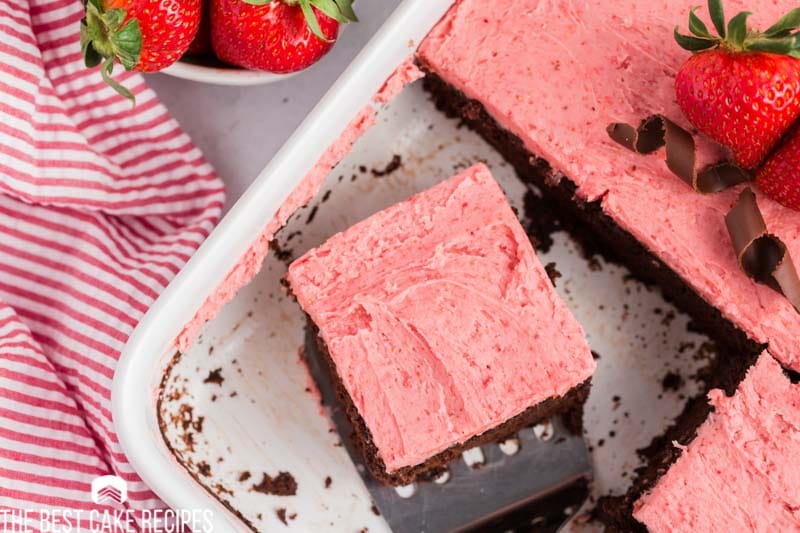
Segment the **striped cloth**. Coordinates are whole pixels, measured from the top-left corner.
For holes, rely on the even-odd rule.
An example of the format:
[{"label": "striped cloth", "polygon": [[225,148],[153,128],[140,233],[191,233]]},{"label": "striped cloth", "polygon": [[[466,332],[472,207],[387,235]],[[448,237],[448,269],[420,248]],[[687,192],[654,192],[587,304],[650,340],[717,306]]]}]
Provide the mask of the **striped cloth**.
[{"label": "striped cloth", "polygon": [[136,108],[104,84],[98,71],[86,71],[82,64],[78,32],[82,9],[81,0],[0,0],[0,510],[41,509],[91,509],[90,484],[96,476],[113,473],[129,481],[129,505],[140,510],[164,505],[138,478],[121,451],[110,417],[110,389],[119,352],[144,312],[210,231],[220,215],[224,192],[212,169],[137,74],[117,76],[137,96]]}]

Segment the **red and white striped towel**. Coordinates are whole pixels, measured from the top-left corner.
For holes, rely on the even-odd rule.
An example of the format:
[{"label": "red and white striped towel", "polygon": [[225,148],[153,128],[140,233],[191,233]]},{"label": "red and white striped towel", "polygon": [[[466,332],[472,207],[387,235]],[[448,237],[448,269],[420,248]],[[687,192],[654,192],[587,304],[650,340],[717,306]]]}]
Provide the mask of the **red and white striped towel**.
[{"label": "red and white striped towel", "polygon": [[143,313],[211,230],[221,213],[224,189],[211,168],[137,74],[118,77],[138,98],[135,108],[103,83],[98,71],[84,70],[79,45],[79,21],[82,15],[82,0],[0,0],[0,509],[91,509],[90,484],[96,476],[113,473],[128,481],[130,506],[146,509],[162,505],[131,468],[121,450],[110,417],[110,388],[119,353]]}]

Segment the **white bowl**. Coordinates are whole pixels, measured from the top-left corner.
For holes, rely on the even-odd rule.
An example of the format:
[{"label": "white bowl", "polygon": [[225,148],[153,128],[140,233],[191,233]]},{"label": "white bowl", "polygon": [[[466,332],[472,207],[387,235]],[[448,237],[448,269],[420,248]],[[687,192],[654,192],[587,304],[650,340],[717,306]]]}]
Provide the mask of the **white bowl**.
[{"label": "white bowl", "polygon": [[200,57],[196,58],[183,58],[161,72],[178,78],[211,84],[231,86],[248,86],[266,84],[287,79],[299,73],[299,72],[280,74],[256,70],[250,70],[225,64],[217,60]]}]

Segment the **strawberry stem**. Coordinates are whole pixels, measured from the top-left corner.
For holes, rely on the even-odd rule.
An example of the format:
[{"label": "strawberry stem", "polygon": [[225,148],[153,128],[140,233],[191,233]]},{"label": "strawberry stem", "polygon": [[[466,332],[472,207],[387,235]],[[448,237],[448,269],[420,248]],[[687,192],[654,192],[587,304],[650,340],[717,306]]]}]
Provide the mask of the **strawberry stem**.
[{"label": "strawberry stem", "polygon": [[126,70],[132,70],[139,62],[142,44],[142,36],[138,20],[134,19],[125,22],[126,16],[126,10],[116,8],[107,10],[103,8],[100,0],[88,0],[85,4],[85,17],[81,20],[80,31],[80,42],[85,64],[89,69],[101,64],[101,74],[103,78],[116,92],[135,103],[133,94],[111,78],[115,61],[119,61]]},{"label": "strawberry stem", "polygon": [[[358,19],[352,7],[353,0],[279,0],[290,6],[296,6],[300,7],[302,11],[309,28],[316,37],[325,42],[332,42],[332,40],[327,38],[323,33],[315,12],[315,8],[327,16],[342,24],[352,22],[357,22]],[[261,6],[269,4],[276,0],[244,0],[244,2],[252,5]]]},{"label": "strawberry stem", "polygon": [[729,20],[726,27],[724,13],[721,0],[708,0],[708,8],[711,20],[718,35],[712,35],[705,23],[695,14],[696,6],[689,11],[689,30],[692,35],[681,34],[676,26],[674,33],[674,38],[682,48],[693,52],[721,48],[736,52],[766,52],[800,58],[800,8],[792,9],[777,22],[762,33],[753,29],[748,30],[747,23],[750,12],[740,12]]}]

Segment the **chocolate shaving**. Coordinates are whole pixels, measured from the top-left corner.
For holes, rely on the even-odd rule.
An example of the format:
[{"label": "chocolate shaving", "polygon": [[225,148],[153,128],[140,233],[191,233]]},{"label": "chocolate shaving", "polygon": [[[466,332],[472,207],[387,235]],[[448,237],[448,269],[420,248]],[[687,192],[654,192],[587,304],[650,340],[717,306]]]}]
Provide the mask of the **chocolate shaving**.
[{"label": "chocolate shaving", "polygon": [[763,283],[783,294],[796,309],[800,313],[800,280],[791,257],[784,243],[776,236],[769,232],[756,200],[756,196],[750,188],[746,188],[740,194],[738,201],[725,217],[726,223],[740,267],[749,276],[758,282]]},{"label": "chocolate shaving", "polygon": [[696,167],[696,147],[692,134],[662,115],[653,115],[643,120],[638,129],[626,123],[611,123],[607,129],[608,135],[616,142],[637,153],[644,154],[652,153],[662,147],[666,146],[666,162],[669,169],[695,190],[702,193],[712,193],[721,191],[741,183],[752,181],[752,174],[730,162],[723,162],[707,166],[699,171]]}]

